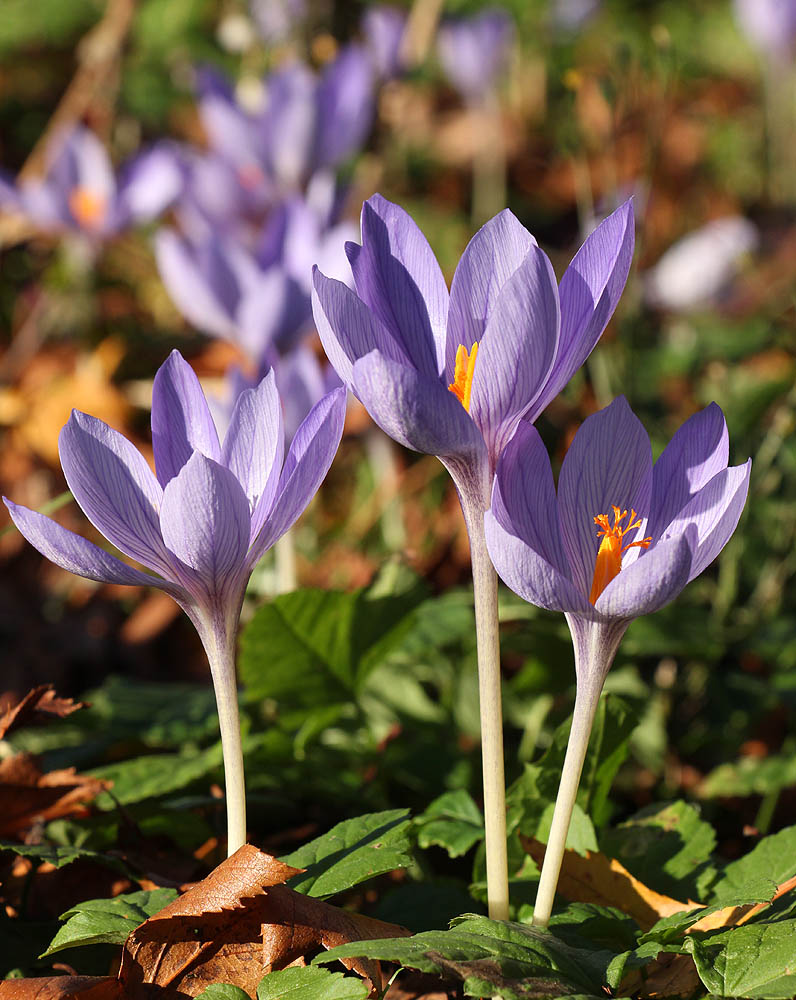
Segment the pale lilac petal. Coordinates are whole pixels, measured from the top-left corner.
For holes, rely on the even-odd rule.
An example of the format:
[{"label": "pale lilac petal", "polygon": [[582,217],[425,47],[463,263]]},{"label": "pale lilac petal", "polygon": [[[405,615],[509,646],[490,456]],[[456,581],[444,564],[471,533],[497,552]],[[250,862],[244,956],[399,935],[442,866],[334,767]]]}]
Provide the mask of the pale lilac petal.
[{"label": "pale lilac petal", "polygon": [[163,538],[169,550],[201,580],[202,596],[215,597],[236,588],[245,579],[244,565],[250,532],[250,507],[242,487],[232,472],[199,452],[195,452],[164,490],[160,521]]},{"label": "pale lilac petal", "polygon": [[179,473],[195,450],[216,461],[221,461],[221,450],[215,425],[197,376],[178,351],[174,350],[155,375],[153,387],[151,424],[156,469],[159,482],[164,486]]},{"label": "pale lilac petal", "polygon": [[548,610],[576,612],[587,617],[594,616],[594,609],[568,578],[545,559],[540,553],[502,526],[489,509],[485,515],[485,531],[488,550],[496,572],[511,590],[530,603]]},{"label": "pale lilac petal", "polygon": [[[339,387],[340,383],[334,370],[328,365],[325,372],[311,348],[301,345],[295,349],[277,361],[275,368],[276,381],[282,403],[285,434],[287,440],[291,441],[299,427],[314,405],[331,389]],[[329,374],[334,381],[330,383]]]},{"label": "pale lilac petal", "polygon": [[630,620],[660,609],[676,597],[689,581],[694,550],[696,546],[696,530],[690,525],[686,531],[664,541],[642,553],[633,564],[623,569],[605,588],[595,603],[595,608],[598,613],[609,618]]},{"label": "pale lilac petal", "polygon": [[78,127],[68,136],[67,143],[76,164],[78,184],[109,203],[113,199],[116,188],[115,176],[107,150],[95,133],[86,128]]},{"label": "pale lilac petal", "polygon": [[473,343],[481,340],[490,314],[505,283],[514,273],[536,242],[534,238],[509,210],[505,209],[485,224],[472,238],[465,249],[455,271],[451,287],[446,343],[445,375],[448,382],[453,381],[456,353],[459,346],[464,345],[469,351]]},{"label": "pale lilac petal", "polygon": [[727,467],[729,451],[728,432],[723,414],[718,404],[712,403],[705,409],[695,414],[679,428],[656,462],[653,469],[652,506],[647,532],[654,538],[658,538],[675,516],[712,477]]},{"label": "pale lilac petal", "polygon": [[531,405],[544,385],[554,359],[559,337],[559,317],[558,294],[553,269],[546,255],[538,247],[532,247],[524,260],[504,285],[491,312],[476,358],[472,387],[470,414],[483,433],[490,455],[496,460],[515,428],[518,420]]},{"label": "pale lilac petal", "polygon": [[356,361],[374,350],[378,350],[391,360],[405,364],[411,363],[400,345],[396,342],[391,334],[355,293],[341,282],[327,278],[316,267],[313,271],[312,307],[316,326],[327,357],[344,383],[351,387],[353,380],[353,366]]},{"label": "pale lilac petal", "polygon": [[362,18],[362,29],[377,72],[382,79],[387,80],[396,77],[405,68],[401,50],[407,18],[406,11],[392,5],[378,4],[367,9]]},{"label": "pale lilac petal", "polygon": [[624,288],[632,260],[635,236],[632,200],[629,200],[598,226],[576,254],[561,281],[559,292],[561,307],[561,335],[555,363],[547,386],[528,415],[533,421],[566,385],[595,347],[614,311]]},{"label": "pale lilac petal", "polygon": [[314,167],[314,154],[318,124],[317,81],[307,67],[298,62],[288,64],[271,74],[268,81],[268,105],[262,117],[262,122],[271,169],[280,183],[290,188],[295,188],[304,182]]},{"label": "pale lilac petal", "polygon": [[745,465],[730,467],[719,472],[697,493],[664,529],[663,538],[676,537],[693,525],[697,534],[697,543],[689,579],[696,577],[716,558],[734,532],[744,507],[748,491],[751,463],[750,459]]},{"label": "pale lilac petal", "polygon": [[234,317],[224,303],[214,292],[195,255],[189,247],[173,230],[163,229],[157,233],[155,240],[155,255],[160,276],[172,300],[186,319],[197,328],[213,335],[227,339],[234,339],[235,333]]},{"label": "pale lilac petal", "polygon": [[126,166],[119,190],[119,207],[120,221],[147,222],[157,217],[177,199],[183,189],[185,182],[184,171],[174,150],[164,145],[159,145],[142,153]]},{"label": "pale lilac petal", "polygon": [[312,315],[309,295],[288,275],[280,267],[276,266],[260,274],[257,282],[243,293],[236,316],[237,341],[253,360],[259,360],[269,347],[276,345],[280,350],[289,350],[311,326]]},{"label": "pale lilac petal", "polygon": [[516,431],[500,458],[492,492],[492,512],[499,524],[532,548],[562,575],[569,577],[569,566],[562,542],[556,494],[551,465],[546,449],[537,430],[525,421],[520,421]]},{"label": "pale lilac petal", "polygon": [[259,532],[264,516],[271,507],[281,472],[284,455],[284,435],[281,405],[274,374],[271,370],[255,389],[244,390],[237,398],[223,446],[221,461],[238,479],[249,501],[250,511],[261,510],[262,515],[251,523],[250,542]]},{"label": "pale lilac petal", "polygon": [[346,407],[346,390],[341,387],[324,396],[313,408],[297,431],[290,448],[277,489],[277,496],[260,533],[251,546],[246,563],[250,568],[295,522],[313,498],[330,467],[342,437]]},{"label": "pale lilac petal", "polygon": [[353,388],[376,423],[392,438],[410,449],[444,458],[482,455],[485,450],[482,435],[457,398],[436,379],[427,376],[410,367],[392,362],[377,350],[355,363]]},{"label": "pale lilac petal", "polygon": [[68,530],[49,518],[3,498],[14,523],[22,535],[43,555],[52,562],[71,573],[96,581],[126,585],[141,585],[158,587],[177,597],[183,597],[182,589],[170,582],[159,579],[130,566],[86,539]]},{"label": "pale lilac petal", "polygon": [[[611,509],[613,505],[629,511],[633,508],[644,518],[648,517],[652,474],[652,462],[649,438],[637,417],[633,414],[624,397],[618,397],[609,407],[589,417],[580,428],[564,459],[560,473],[558,495],[563,540],[570,564],[572,579],[583,594],[590,593],[599,541],[594,517],[604,513],[613,517]],[[628,542],[643,537],[641,532],[628,537]]]},{"label": "pale lilac petal", "polygon": [[409,215],[401,208],[377,194],[363,204],[361,221],[362,229],[362,246],[351,244],[346,245],[358,294],[403,348],[415,368],[432,378],[441,372],[447,314],[448,293],[440,268],[425,238]]},{"label": "pale lilac petal", "polygon": [[317,132],[314,167],[337,166],[360,149],[369,131],[374,111],[374,82],[371,62],[363,46],[349,44],[343,48],[335,59],[327,65],[317,85]]},{"label": "pale lilac petal", "polygon": [[160,534],[158,514],[162,496],[161,488],[143,456],[124,436],[96,418],[74,410],[59,436],[59,451],[65,478],[76,500],[92,524],[119,550],[166,577],[171,576],[171,563]]}]

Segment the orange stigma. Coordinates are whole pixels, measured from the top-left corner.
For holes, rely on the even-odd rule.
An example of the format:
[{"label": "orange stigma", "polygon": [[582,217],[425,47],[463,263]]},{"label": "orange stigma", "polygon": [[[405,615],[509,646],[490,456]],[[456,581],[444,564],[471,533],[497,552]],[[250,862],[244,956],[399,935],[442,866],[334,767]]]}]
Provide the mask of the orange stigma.
[{"label": "orange stigma", "polygon": [[100,227],[105,218],[107,205],[106,198],[93,192],[90,188],[78,184],[69,194],[68,203],[70,211],[77,222],[85,229],[94,230]]},{"label": "orange stigma", "polygon": [[454,381],[448,387],[460,401],[469,413],[474,368],[478,349],[478,342],[474,342],[469,352],[464,345],[459,345],[455,359]]},{"label": "orange stigma", "polygon": [[622,528],[621,523],[628,515],[628,511],[612,505],[614,520],[613,527],[609,522],[609,515],[603,514],[594,517],[594,521],[600,529],[596,535],[602,539],[596,558],[592,584],[589,600],[594,604],[608,584],[619,574],[622,566],[622,554],[630,548],[635,547],[648,548],[651,542],[652,536],[623,545],[623,538],[629,532],[640,527],[642,523],[635,510],[631,510],[627,526]]}]

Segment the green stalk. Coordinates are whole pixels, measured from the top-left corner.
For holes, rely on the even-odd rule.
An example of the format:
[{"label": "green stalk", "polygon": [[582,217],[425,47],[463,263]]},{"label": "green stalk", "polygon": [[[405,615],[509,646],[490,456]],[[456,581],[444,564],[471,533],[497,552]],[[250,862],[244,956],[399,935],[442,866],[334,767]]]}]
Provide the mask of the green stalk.
[{"label": "green stalk", "polygon": [[498,619],[497,576],[487,550],[483,522],[484,509],[460,495],[470,543],[474,596],[479,687],[484,803],[488,912],[491,919],[507,920],[509,916],[505,787]]}]

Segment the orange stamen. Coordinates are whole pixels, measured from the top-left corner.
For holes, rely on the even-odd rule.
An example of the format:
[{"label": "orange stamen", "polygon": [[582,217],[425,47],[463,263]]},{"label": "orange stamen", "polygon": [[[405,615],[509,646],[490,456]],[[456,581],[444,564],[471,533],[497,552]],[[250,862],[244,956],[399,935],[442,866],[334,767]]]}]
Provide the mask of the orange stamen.
[{"label": "orange stamen", "polygon": [[70,211],[75,219],[83,228],[91,230],[99,228],[104,220],[106,214],[107,204],[107,199],[84,186],[76,186],[69,194],[68,203]]},{"label": "orange stamen", "polygon": [[459,345],[456,355],[455,364],[454,381],[448,387],[460,401],[469,413],[474,368],[478,349],[478,342],[474,342],[469,352],[464,345]]},{"label": "orange stamen", "polygon": [[631,510],[627,526],[622,528],[621,523],[628,515],[628,511],[612,505],[614,520],[613,526],[609,522],[609,515],[603,514],[594,517],[594,521],[600,529],[596,535],[602,539],[596,558],[592,584],[589,600],[593,605],[607,585],[619,574],[622,566],[622,554],[632,547],[648,548],[651,542],[652,536],[623,545],[623,538],[628,532],[641,527],[642,522],[635,510]]}]

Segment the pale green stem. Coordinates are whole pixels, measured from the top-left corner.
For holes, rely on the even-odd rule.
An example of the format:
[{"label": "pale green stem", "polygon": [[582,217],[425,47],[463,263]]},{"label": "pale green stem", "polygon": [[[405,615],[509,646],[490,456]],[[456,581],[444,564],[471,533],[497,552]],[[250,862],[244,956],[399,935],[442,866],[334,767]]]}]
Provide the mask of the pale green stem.
[{"label": "pale green stem", "polygon": [[483,522],[484,511],[479,504],[466,500],[462,495],[461,500],[470,542],[474,597],[479,684],[484,802],[488,913],[491,919],[508,920],[509,912],[505,787],[498,620],[497,576],[487,550]]},{"label": "pale green stem", "polygon": [[211,631],[207,634],[203,628],[200,633],[207,654],[214,686],[220,728],[225,778],[227,818],[228,857],[233,854],[246,843],[246,805],[244,768],[238,705],[235,659],[235,641],[236,629],[232,628],[218,636]]},{"label": "pale green stem", "polygon": [[274,546],[276,582],[276,594],[290,593],[297,588],[297,576],[295,542],[293,531],[292,529],[284,533],[277,541]]}]

